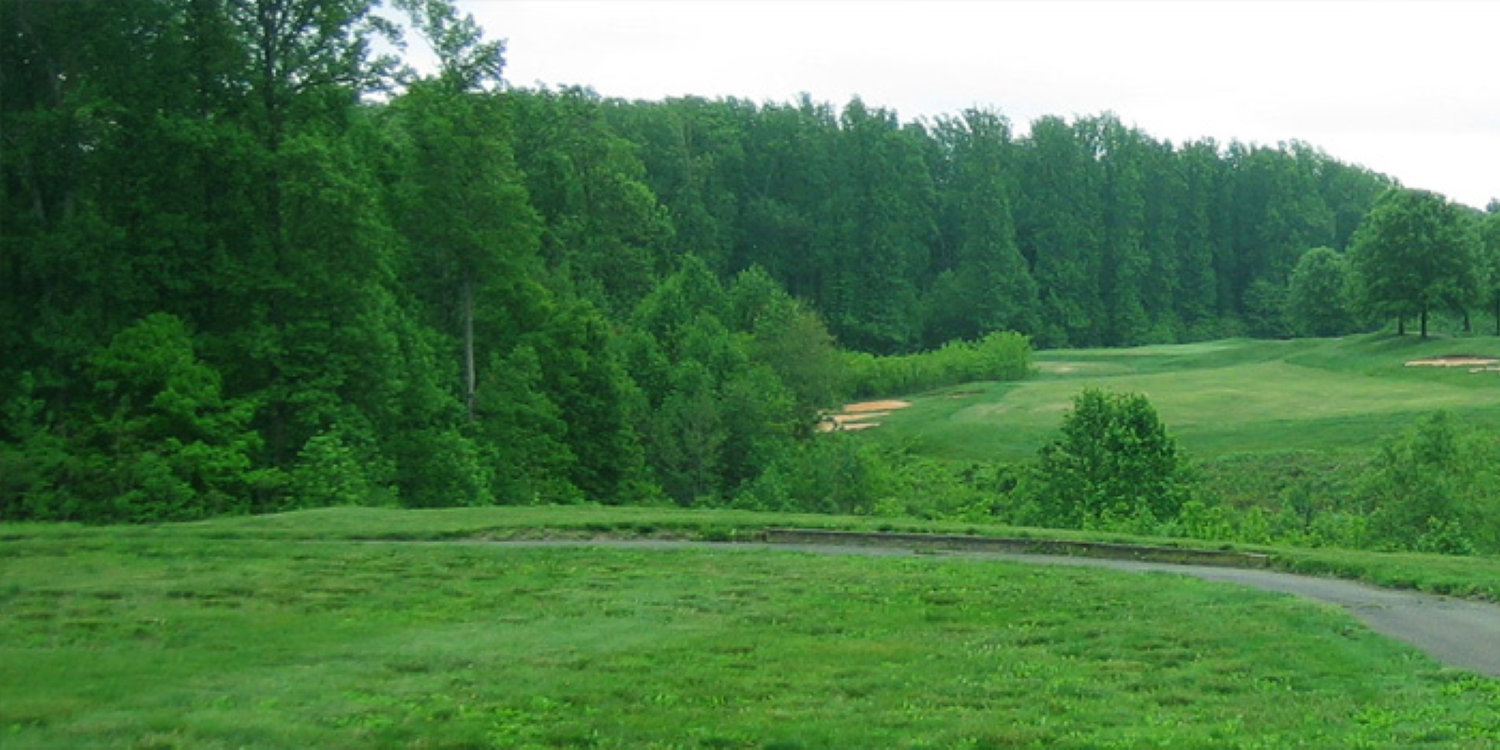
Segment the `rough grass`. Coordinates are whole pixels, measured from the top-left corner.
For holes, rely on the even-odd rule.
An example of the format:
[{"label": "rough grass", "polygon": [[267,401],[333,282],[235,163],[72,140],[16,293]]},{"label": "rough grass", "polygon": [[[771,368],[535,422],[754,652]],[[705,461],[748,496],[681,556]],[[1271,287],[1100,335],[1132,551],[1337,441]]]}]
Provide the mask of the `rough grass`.
[{"label": "rough grass", "polygon": [[[1439,667],[1410,649],[1373,635],[1335,610],[1284,597],[1189,580],[956,559],[823,557],[784,552],[500,548],[492,545],[348,541],[408,529],[414,537],[480,535],[543,516],[605,526],[614,510],[498,510],[470,513],[332,511],[144,529],[8,526],[0,550],[0,737],[6,747],[982,747],[1493,747],[1500,739],[1500,684]],[[691,527],[688,514],[636,514],[619,525]]]},{"label": "rough grass", "polygon": [[[760,531],[774,526],[857,531],[886,531],[1054,539],[1255,552],[1269,555],[1273,566],[1288,571],[1360,580],[1379,585],[1500,601],[1500,558],[1277,547],[1137,536],[1121,533],[1029,528],[959,522],[860,516],[770,513],[717,509],[578,506],[524,506],[411,510],[383,508],[343,507],[152,526],[89,527],[77,524],[0,524],[0,559],[26,544],[47,544],[56,549],[87,548],[104,544],[143,544],[163,539],[196,540],[206,545],[239,541],[307,542],[438,541],[473,541],[548,538],[615,538],[648,537],[730,542],[756,539]],[[0,576],[0,592],[7,580]]]},{"label": "rough grass", "polygon": [[1500,427],[1500,380],[1494,373],[1472,374],[1463,369],[1405,368],[1407,360],[1453,353],[1500,355],[1500,339],[1492,337],[1420,340],[1415,337],[1364,336],[1341,339],[1278,341],[1229,340],[1188,345],[1106,350],[1045,351],[1035,355],[1037,377],[1021,383],[982,384],[912,397],[913,406],[884,418],[882,428],[867,432],[871,439],[898,443],[928,455],[953,459],[1026,460],[1053,437],[1074,396],[1086,386],[1147,394],[1184,449],[1196,457],[1208,459],[1228,454],[1294,450],[1355,451],[1368,449],[1372,441],[1405,428],[1418,416],[1442,409],[1453,411],[1475,425]]}]

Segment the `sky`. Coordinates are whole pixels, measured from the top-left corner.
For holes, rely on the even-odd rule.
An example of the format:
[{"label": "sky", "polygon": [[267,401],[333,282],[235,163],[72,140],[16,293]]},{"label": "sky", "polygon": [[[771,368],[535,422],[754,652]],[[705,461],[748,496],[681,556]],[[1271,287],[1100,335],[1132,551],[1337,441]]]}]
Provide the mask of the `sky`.
[{"label": "sky", "polygon": [[1500,0],[1305,1],[959,0],[457,0],[493,38],[507,39],[506,81],[515,87],[584,85],[607,97],[654,100],[677,96],[734,97],[760,103],[793,101],[802,93],[840,108],[856,95],[868,105],[895,110],[903,121],[957,114],[969,107],[990,108],[1008,117],[1020,134],[1040,115],[1087,116],[1109,111],[1152,136],[1178,143],[1201,138],[1271,145],[1296,139],[1320,148],[1332,157],[1390,175],[1409,187],[1431,190],[1480,209],[1500,192]]}]

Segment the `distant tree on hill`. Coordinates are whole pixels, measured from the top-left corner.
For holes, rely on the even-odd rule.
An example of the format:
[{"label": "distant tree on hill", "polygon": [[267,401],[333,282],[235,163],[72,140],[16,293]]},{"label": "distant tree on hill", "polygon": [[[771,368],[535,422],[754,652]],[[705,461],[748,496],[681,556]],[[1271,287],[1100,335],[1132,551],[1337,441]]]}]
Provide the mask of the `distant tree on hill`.
[{"label": "distant tree on hill", "polygon": [[1297,334],[1311,336],[1335,336],[1347,333],[1354,327],[1354,320],[1348,304],[1348,262],[1342,255],[1330,248],[1321,247],[1309,250],[1299,261],[1292,274],[1287,294],[1287,318]]},{"label": "distant tree on hill", "polygon": [[1008,121],[991,111],[970,109],[957,119],[942,119],[937,124],[934,137],[951,156],[952,167],[940,182],[939,195],[944,212],[940,226],[948,230],[943,240],[953,248],[952,265],[938,273],[928,300],[928,333],[934,346],[950,341],[975,339],[993,331],[1030,331],[1036,327],[1037,288],[1026,261],[1018,249],[1006,174],[1012,149]]},{"label": "distant tree on hill", "polygon": [[1480,228],[1480,250],[1484,257],[1487,274],[1487,282],[1485,286],[1485,297],[1494,316],[1496,335],[1500,335],[1500,200],[1492,200],[1488,206]]},{"label": "distant tree on hill", "polygon": [[1479,297],[1479,270],[1477,246],[1459,207],[1433,192],[1396,188],[1383,195],[1355,235],[1351,259],[1362,306],[1373,315],[1397,318],[1399,331],[1404,334],[1406,318],[1418,317],[1422,338],[1427,337],[1430,312],[1443,309],[1463,311]]}]

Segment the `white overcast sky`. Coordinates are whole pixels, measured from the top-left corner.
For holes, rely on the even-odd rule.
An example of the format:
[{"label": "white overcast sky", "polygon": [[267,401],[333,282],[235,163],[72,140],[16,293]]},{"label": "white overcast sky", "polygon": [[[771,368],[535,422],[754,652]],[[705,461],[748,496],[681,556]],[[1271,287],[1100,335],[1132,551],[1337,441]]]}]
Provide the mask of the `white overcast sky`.
[{"label": "white overcast sky", "polygon": [[1369,2],[1226,1],[942,0],[457,0],[461,11],[471,13],[490,37],[508,39],[506,80],[517,87],[585,85],[608,97],[655,100],[673,96],[736,97],[760,103],[793,101],[801,92],[840,108],[857,94],[869,105],[894,109],[903,121],[989,106],[1007,116],[1021,133],[1036,117],[1088,115],[1109,111],[1159,139],[1181,142],[1201,137],[1265,144],[1300,139],[1335,157],[1391,175],[1407,186],[1429,189],[1480,209],[1500,194],[1500,0]]}]

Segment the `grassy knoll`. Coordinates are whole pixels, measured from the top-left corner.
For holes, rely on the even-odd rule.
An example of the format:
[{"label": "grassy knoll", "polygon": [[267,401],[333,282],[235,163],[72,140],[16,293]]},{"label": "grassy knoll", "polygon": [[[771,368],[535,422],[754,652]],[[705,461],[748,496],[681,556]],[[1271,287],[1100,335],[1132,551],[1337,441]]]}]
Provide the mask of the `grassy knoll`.
[{"label": "grassy knoll", "polygon": [[[671,551],[500,548],[481,544],[406,544],[357,540],[522,535],[539,525],[589,534],[614,529],[720,536],[786,517],[615,509],[487,509],[448,512],[334,510],[146,528],[17,525],[0,527],[0,741],[5,747],[452,746],[555,747],[734,747],[935,746],[1492,747],[1500,738],[1500,683],[1445,670],[1330,609],[1283,597],[1188,580],[955,559],[826,557],[749,550]],[[1410,555],[1399,564],[1421,569],[1433,560]]]},{"label": "grassy knoll", "polygon": [[916,397],[912,407],[882,419],[882,428],[865,433],[873,439],[908,445],[918,452],[944,458],[1016,460],[1030,459],[1041,445],[1053,438],[1072,398],[1085,387],[1145,393],[1186,450],[1198,458],[1288,450],[1346,451],[1367,449],[1373,441],[1407,427],[1416,416],[1445,408],[1473,423],[1500,427],[1500,380],[1494,373],[1472,374],[1463,369],[1408,368],[1405,361],[1453,353],[1500,355],[1500,339],[1492,337],[1421,340],[1415,337],[1361,336],[1344,339],[1279,341],[1228,340],[1188,345],[1102,350],[1043,351],[1035,355],[1037,376],[1026,382],[965,386]]}]

